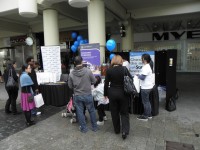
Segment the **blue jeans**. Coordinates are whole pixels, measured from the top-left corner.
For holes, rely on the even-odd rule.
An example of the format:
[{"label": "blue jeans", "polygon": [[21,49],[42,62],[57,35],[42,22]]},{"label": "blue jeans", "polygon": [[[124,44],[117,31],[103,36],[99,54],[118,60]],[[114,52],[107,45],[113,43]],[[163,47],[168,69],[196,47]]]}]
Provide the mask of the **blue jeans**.
[{"label": "blue jeans", "polygon": [[88,130],[88,129],[86,125],[85,116],[83,112],[84,112],[84,106],[86,106],[86,108],[87,108],[90,115],[91,125],[92,123],[92,129],[93,131],[97,131],[98,127],[97,129],[96,117],[96,114],[94,105],[93,98],[91,94],[88,95],[74,96],[74,101],[76,109],[76,111],[78,118],[80,126],[81,133],[82,132],[87,132]]},{"label": "blue jeans", "polygon": [[152,89],[141,89],[141,93],[142,101],[144,107],[144,111],[143,115],[147,118],[150,116],[152,116],[151,113],[151,106],[150,102],[149,95]]}]

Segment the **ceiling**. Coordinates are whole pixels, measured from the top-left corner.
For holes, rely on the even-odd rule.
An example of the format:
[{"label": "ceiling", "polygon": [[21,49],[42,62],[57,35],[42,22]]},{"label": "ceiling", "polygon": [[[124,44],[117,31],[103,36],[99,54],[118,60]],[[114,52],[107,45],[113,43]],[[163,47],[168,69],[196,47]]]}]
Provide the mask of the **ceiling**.
[{"label": "ceiling", "polygon": [[[105,4],[106,22],[107,32],[110,32],[112,34],[119,34],[119,22],[122,23],[131,18],[133,23],[133,29],[135,33],[154,32],[164,31],[183,30],[189,30],[200,29],[200,0],[105,0]],[[27,18],[21,17],[18,13],[18,9],[11,10],[9,13],[0,13],[0,37],[7,37],[21,34],[25,34],[28,32],[41,32],[43,29],[43,9],[50,6],[49,5],[58,11],[59,17],[59,27],[61,31],[63,31],[87,29],[87,8],[74,8],[69,5],[67,0],[38,0],[38,5],[39,13],[37,17],[33,18]]]}]

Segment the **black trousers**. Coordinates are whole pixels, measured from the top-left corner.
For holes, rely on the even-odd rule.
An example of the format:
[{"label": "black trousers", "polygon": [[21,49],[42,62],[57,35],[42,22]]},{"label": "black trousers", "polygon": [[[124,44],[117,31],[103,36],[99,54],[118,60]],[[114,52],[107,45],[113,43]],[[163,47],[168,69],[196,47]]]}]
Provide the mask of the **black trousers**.
[{"label": "black trousers", "polygon": [[103,121],[103,117],[107,115],[105,114],[105,110],[104,106],[106,105],[101,104],[97,106],[97,109],[99,117],[99,121]]},{"label": "black trousers", "polygon": [[27,123],[30,123],[31,121],[31,111],[24,111],[25,118]]},{"label": "black trousers", "polygon": [[5,111],[8,112],[10,111],[10,106],[11,104],[11,109],[12,113],[13,113],[17,112],[16,105],[16,100],[18,96],[18,88],[16,87],[14,88],[8,88],[10,89],[6,88],[6,92],[7,91],[9,97],[6,103],[5,107]]},{"label": "black trousers", "polygon": [[123,132],[129,134],[130,127],[129,116],[129,101],[130,97],[126,95],[124,95],[124,90],[121,88],[110,87],[108,93],[110,108],[112,120],[114,128],[115,133],[120,133],[120,121],[121,119],[122,131]]}]

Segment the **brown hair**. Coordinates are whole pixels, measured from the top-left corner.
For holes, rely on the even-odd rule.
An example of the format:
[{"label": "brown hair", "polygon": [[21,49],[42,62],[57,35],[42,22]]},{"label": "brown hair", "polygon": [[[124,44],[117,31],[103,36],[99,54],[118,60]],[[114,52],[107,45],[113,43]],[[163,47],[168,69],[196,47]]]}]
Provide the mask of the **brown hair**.
[{"label": "brown hair", "polygon": [[119,55],[115,55],[112,59],[111,64],[112,68],[114,65],[122,65],[123,64],[123,60],[121,56]]}]

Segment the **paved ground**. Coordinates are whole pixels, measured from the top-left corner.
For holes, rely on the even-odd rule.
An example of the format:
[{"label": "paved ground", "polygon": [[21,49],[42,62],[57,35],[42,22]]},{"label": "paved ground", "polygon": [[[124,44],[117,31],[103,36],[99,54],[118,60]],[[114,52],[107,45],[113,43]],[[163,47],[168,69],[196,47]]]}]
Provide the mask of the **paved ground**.
[{"label": "paved ground", "polygon": [[[89,131],[85,134],[78,131],[78,124],[71,124],[68,118],[62,118],[61,115],[62,110],[54,111],[53,110],[49,108],[54,115],[48,115],[42,119],[35,117],[38,122],[35,126],[27,128],[23,128],[9,136],[4,136],[5,138],[0,139],[0,150],[47,150],[62,150],[70,149],[77,150],[81,149],[88,150],[99,150],[103,149],[118,150],[166,150],[166,141],[180,142],[183,143],[192,144],[196,150],[200,150],[200,137],[198,137],[200,133],[200,94],[199,90],[200,80],[200,74],[177,74],[177,87],[179,88],[180,94],[177,104],[177,110],[173,112],[167,112],[164,108],[164,101],[160,105],[160,114],[147,122],[143,122],[136,119],[137,115],[130,114],[131,128],[130,134],[126,140],[122,140],[121,135],[114,134],[110,114],[110,112],[106,112],[109,119],[104,126],[101,126],[98,132]],[[7,97],[2,86],[0,86],[0,106],[1,112],[0,119],[2,123],[2,117],[7,118],[3,111],[4,104]],[[7,124],[5,122],[2,126],[0,122],[1,128]],[[44,108],[48,110],[48,106]],[[6,130],[14,130],[9,128]],[[21,117],[25,117],[22,114]],[[90,124],[88,121],[88,127]],[[24,124],[20,125],[24,127]],[[5,131],[5,126],[3,131]]]}]

